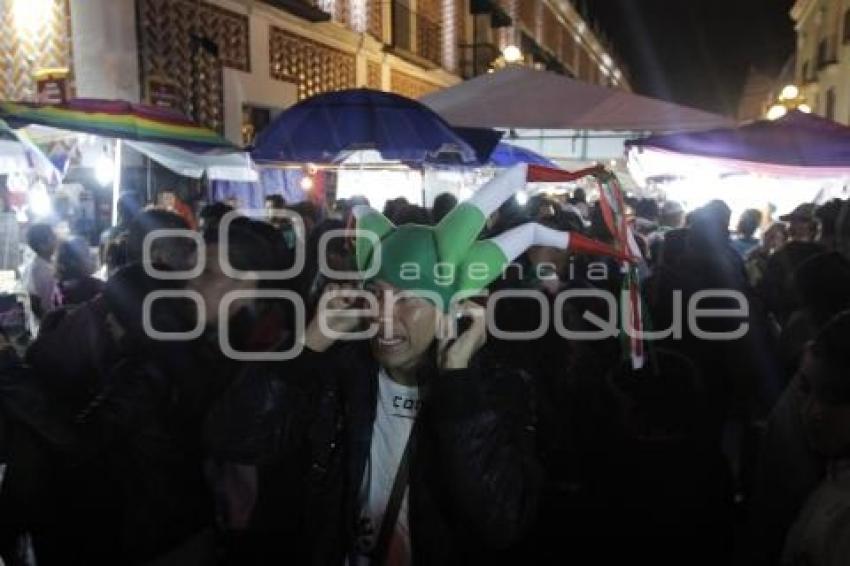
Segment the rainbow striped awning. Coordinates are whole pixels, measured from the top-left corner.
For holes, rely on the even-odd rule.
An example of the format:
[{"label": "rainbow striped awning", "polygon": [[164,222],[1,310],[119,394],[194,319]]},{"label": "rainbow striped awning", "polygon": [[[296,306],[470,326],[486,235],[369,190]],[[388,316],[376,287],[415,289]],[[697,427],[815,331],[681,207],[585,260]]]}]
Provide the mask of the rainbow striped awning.
[{"label": "rainbow striped awning", "polygon": [[63,105],[50,105],[21,102],[0,102],[0,119],[4,120],[13,128],[20,128],[35,124],[54,128],[87,133],[112,138],[170,144],[197,151],[218,148],[234,149],[231,143],[212,130],[198,126],[181,114],[174,111],[151,106],[116,100],[86,99],[74,99]]}]

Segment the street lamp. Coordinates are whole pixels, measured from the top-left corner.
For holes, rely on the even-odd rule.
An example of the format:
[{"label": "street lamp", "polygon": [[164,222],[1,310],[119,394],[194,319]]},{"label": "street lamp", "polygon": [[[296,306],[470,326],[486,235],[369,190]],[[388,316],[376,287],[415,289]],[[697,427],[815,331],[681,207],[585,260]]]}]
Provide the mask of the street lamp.
[{"label": "street lamp", "polygon": [[521,50],[515,45],[509,45],[504,48],[502,52],[502,56],[506,64],[514,64],[522,62],[523,56]]},{"label": "street lamp", "polygon": [[788,84],[783,87],[775,100],[769,107],[765,115],[768,120],[776,120],[782,118],[791,110],[798,110],[804,113],[811,113],[812,109],[807,103],[806,99],[796,85],[792,84]]},{"label": "street lamp", "polygon": [[767,110],[766,116],[768,120],[776,120],[781,118],[787,114],[788,108],[782,104],[774,104]]},{"label": "street lamp", "polygon": [[487,71],[488,73],[492,73],[497,70],[503,69],[511,66],[520,65],[524,62],[524,57],[520,48],[515,45],[509,45],[504,48],[499,56],[491,62]]},{"label": "street lamp", "polygon": [[798,98],[800,94],[799,89],[796,85],[790,84],[784,87],[781,92],[779,96],[780,100],[794,100]]}]

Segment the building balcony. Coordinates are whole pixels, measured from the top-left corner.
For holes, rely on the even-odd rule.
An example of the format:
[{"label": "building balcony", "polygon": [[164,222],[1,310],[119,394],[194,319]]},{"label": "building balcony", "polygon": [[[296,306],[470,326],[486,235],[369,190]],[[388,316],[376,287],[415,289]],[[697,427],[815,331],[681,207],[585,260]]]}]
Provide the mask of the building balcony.
[{"label": "building balcony", "polygon": [[434,21],[412,10],[405,2],[398,0],[393,0],[391,4],[392,14],[392,43],[387,50],[400,57],[421,66],[428,68],[434,68],[442,66],[442,24]]}]

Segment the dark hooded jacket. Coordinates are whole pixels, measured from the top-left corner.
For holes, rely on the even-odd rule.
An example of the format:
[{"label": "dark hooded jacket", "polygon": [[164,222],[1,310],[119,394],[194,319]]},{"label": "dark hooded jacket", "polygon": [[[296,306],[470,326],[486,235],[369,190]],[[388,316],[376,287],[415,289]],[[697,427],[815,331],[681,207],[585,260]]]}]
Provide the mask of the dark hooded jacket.
[{"label": "dark hooded jacket", "polygon": [[[369,452],[377,399],[377,366],[364,344],[340,344],[323,354],[306,351],[292,362],[254,366],[224,395],[209,416],[207,434],[211,457],[217,461],[257,467],[257,493],[249,531],[265,533],[268,552],[254,553],[267,558],[256,563],[269,563],[276,547],[295,562],[340,566],[353,546],[359,488]],[[487,364],[481,355],[468,370],[426,372],[427,396],[417,424],[419,428],[410,462],[410,518],[413,560],[417,566],[511,561],[510,549],[525,533],[535,519],[541,474],[534,455],[534,424],[529,392],[520,374]]]},{"label": "dark hooded jacket", "polygon": [[[212,523],[212,498],[205,488],[200,447],[200,428],[210,400],[216,393],[220,363],[202,356],[203,349],[186,343],[150,340],[142,325],[142,300],[153,290],[176,287],[177,282],[156,280],[147,276],[140,265],[130,265],[111,278],[102,295],[73,309],[64,309],[45,322],[36,341],[27,352],[26,363],[4,373],[5,388],[29,391],[15,397],[37,400],[41,410],[27,412],[31,417],[23,423],[38,441],[39,457],[28,462],[34,471],[51,470],[51,474],[32,474],[45,482],[32,491],[49,493],[43,515],[32,519],[30,526],[40,564],[140,563],[167,552]],[[187,319],[174,301],[152,306],[152,325],[160,331],[186,331]],[[10,471],[16,472],[24,462],[10,455]],[[17,414],[11,406],[3,410],[8,414]]]}]

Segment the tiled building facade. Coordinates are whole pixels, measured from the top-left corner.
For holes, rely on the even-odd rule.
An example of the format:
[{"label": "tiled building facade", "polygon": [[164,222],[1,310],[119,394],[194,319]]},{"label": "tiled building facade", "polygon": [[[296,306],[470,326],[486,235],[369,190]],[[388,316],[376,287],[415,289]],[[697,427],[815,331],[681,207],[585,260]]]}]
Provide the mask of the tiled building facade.
[{"label": "tiled building facade", "polygon": [[850,0],[797,0],[791,12],[797,34],[796,67],[796,83],[815,113],[845,124],[850,124]]},{"label": "tiled building facade", "polygon": [[526,63],[568,74],[589,82],[629,89],[627,79],[608,51],[567,0],[24,0],[0,0],[0,18],[7,33],[0,34],[0,99],[33,99],[36,73],[46,68],[68,68],[69,95],[136,100],[171,105],[238,142],[249,141],[253,132],[275,112],[315,93],[366,85],[416,98],[498,66],[502,49],[513,44],[521,49]]}]

